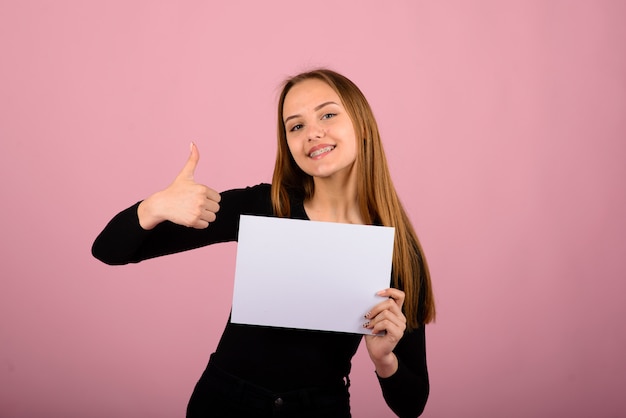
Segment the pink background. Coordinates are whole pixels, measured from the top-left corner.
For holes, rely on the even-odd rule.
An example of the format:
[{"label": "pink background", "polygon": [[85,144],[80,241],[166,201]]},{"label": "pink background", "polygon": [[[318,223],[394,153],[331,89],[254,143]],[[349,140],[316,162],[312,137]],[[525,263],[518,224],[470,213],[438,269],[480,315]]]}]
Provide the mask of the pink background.
[{"label": "pink background", "polygon": [[[317,65],[327,65],[351,77],[369,97],[379,121],[396,185],[420,235],[430,261],[438,305],[438,322],[427,329],[432,392],[424,417],[626,417],[625,300],[626,256],[626,4],[622,1],[392,1],[250,2],[234,1],[49,1],[0,1],[0,175],[1,181],[0,408],[1,417],[183,417],[187,399],[220,335],[229,312],[236,245],[225,244],[125,267],[107,267],[90,256],[90,244],[107,221],[117,212],[167,184],[186,161],[189,141],[196,140],[202,154],[197,179],[219,190],[270,181],[275,150],[275,109],[279,83],[286,76]],[[353,409],[355,417],[390,417],[363,346],[353,362]]]}]

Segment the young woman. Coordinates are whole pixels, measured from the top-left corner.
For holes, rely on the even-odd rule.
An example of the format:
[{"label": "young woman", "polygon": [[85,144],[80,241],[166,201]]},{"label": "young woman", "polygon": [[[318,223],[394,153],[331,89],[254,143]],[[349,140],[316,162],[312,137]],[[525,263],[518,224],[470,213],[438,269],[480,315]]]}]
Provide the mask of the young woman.
[{"label": "young woman", "polygon": [[[124,264],[216,243],[237,240],[239,218],[241,214],[287,217],[304,220],[395,226],[394,255],[390,287],[378,293],[387,299],[373,307],[364,307],[364,326],[374,334],[385,331],[384,336],[365,335],[365,343],[386,403],[400,417],[415,417],[421,414],[428,398],[429,388],[425,349],[425,325],[434,319],[435,312],[429,272],[421,246],[392,184],[376,122],[368,102],[357,86],[344,76],[324,68],[297,75],[285,82],[278,104],[278,149],[272,184],[265,184],[219,193],[194,181],[193,173],[199,159],[198,148],[192,143],[190,159],[170,186],[123,211],[113,218],[94,242],[92,254],[107,264]],[[229,319],[217,348],[195,388],[187,409],[187,417],[249,417],[280,416],[303,417],[350,417],[348,386],[351,360],[361,340],[361,335],[232,324]]]}]

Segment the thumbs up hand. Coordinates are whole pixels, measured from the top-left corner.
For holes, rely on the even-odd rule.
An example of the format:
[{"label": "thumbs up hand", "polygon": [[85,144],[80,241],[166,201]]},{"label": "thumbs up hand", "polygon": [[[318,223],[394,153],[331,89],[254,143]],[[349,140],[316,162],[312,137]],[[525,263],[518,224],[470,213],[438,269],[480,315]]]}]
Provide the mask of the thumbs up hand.
[{"label": "thumbs up hand", "polygon": [[216,219],[216,214],[219,210],[220,194],[211,188],[195,182],[194,175],[199,159],[199,153],[196,145],[192,142],[190,156],[183,168],[171,184],[167,188],[152,195],[139,204],[138,210],[139,224],[146,230],[154,228],[158,224],[167,220],[180,225],[201,229],[205,228]]}]

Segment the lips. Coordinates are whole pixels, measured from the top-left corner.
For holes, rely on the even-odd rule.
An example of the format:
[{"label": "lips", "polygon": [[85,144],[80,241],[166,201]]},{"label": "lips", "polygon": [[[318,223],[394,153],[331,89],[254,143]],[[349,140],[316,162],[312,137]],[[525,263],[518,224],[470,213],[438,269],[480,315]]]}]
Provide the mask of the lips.
[{"label": "lips", "polygon": [[331,151],[334,150],[335,146],[333,145],[321,145],[315,147],[310,150],[308,156],[311,158],[315,158]]}]

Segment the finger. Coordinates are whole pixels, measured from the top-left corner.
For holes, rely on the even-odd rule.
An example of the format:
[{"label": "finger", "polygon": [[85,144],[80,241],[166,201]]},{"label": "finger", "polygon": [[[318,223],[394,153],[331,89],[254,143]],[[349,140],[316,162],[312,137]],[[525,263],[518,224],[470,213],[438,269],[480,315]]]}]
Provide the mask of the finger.
[{"label": "finger", "polygon": [[177,177],[177,178],[181,178],[193,180],[195,171],[199,160],[199,152],[197,146],[192,142],[190,146],[191,148],[191,152],[189,157],[183,168]]},{"label": "finger", "polygon": [[197,229],[206,229],[210,224],[210,222],[205,220],[200,220],[202,219],[198,220],[191,225],[192,228]]},{"label": "finger", "polygon": [[221,200],[221,195],[214,190],[206,186],[199,185],[202,189],[201,196],[202,194],[204,198],[201,204],[202,209],[216,213],[219,211],[220,207],[219,203]]},{"label": "finger", "polygon": [[398,326],[406,326],[406,318],[402,312],[398,310],[396,305],[395,311],[391,309],[387,309],[382,311],[375,316],[368,322],[369,328],[372,328],[381,322],[390,321]]},{"label": "finger", "polygon": [[371,321],[364,323],[363,327],[372,331],[372,334],[380,334],[389,333],[392,335],[399,336],[403,335],[403,334],[406,329],[406,321],[404,317],[399,317],[394,315],[390,315],[384,316],[381,314]]},{"label": "finger", "polygon": [[208,210],[205,210],[201,219],[202,220],[211,223],[215,221],[217,216],[216,213]]},{"label": "finger", "polygon": [[400,308],[403,304],[405,299],[405,293],[402,291],[398,289],[392,288],[388,288],[377,293],[377,295],[385,297],[387,297],[393,300],[397,303]]},{"label": "finger", "polygon": [[207,226],[206,223],[213,223],[216,219],[217,215],[216,214],[219,210],[219,204],[204,198],[203,203],[199,205],[193,210],[189,212],[187,216],[187,220],[184,224],[188,226],[205,228]]},{"label": "finger", "polygon": [[381,322],[390,321],[399,326],[406,326],[406,317],[400,309],[391,300],[387,306],[388,308],[381,311],[374,316],[372,316],[369,322],[371,327],[372,327]]},{"label": "finger", "polygon": [[371,335],[383,336],[389,334],[393,340],[398,340],[403,336],[406,329],[406,321],[405,317],[399,317],[394,315],[390,315],[386,317],[379,316],[373,320],[363,324],[363,328],[371,330]]},{"label": "finger", "polygon": [[373,307],[369,312],[365,314],[365,319],[371,319],[375,318],[383,312],[386,311],[390,311],[397,315],[402,315],[401,309],[393,299],[389,298]]},{"label": "finger", "polygon": [[372,334],[377,334],[385,332],[385,336],[395,342],[399,341],[399,340],[403,335],[406,328],[405,324],[397,324],[393,321],[386,319],[375,324],[371,329]]},{"label": "finger", "polygon": [[196,216],[193,220],[190,220],[184,223],[184,225],[197,229],[204,229],[208,227],[212,223],[216,220],[216,214],[212,212],[204,210],[200,216]]},{"label": "finger", "polygon": [[387,289],[376,293],[380,296],[385,296],[388,298],[374,306],[370,311],[365,314],[365,318],[369,319],[374,317],[384,310],[388,309],[398,314],[401,314],[401,311],[404,300],[404,292],[397,289]]},{"label": "finger", "polygon": [[206,201],[203,208],[204,210],[212,213],[215,214],[219,211],[220,207],[219,203],[209,199],[206,199]]},{"label": "finger", "polygon": [[206,191],[205,192],[207,199],[208,199],[212,201],[218,203],[221,201],[221,194],[216,191],[210,188],[206,187]]}]

